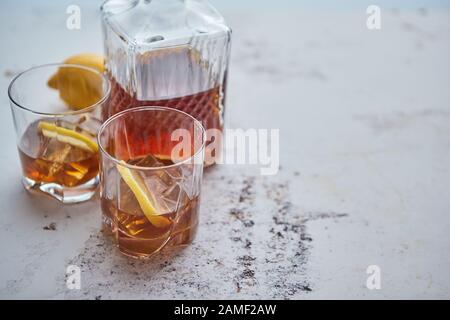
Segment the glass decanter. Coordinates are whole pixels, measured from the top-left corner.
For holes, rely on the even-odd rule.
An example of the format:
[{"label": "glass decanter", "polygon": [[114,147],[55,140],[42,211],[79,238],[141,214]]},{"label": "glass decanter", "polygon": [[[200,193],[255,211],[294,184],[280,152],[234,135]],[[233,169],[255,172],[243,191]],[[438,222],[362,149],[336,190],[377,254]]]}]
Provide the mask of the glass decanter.
[{"label": "glass decanter", "polygon": [[220,143],[211,133],[223,130],[223,122],[227,71],[230,52],[231,31],[220,14],[205,0],[107,0],[101,7],[102,16],[106,66],[111,82],[111,99],[105,115],[107,117],[128,108],[146,105],[171,107],[185,112],[200,120],[207,131],[207,144],[213,141],[218,147]]}]

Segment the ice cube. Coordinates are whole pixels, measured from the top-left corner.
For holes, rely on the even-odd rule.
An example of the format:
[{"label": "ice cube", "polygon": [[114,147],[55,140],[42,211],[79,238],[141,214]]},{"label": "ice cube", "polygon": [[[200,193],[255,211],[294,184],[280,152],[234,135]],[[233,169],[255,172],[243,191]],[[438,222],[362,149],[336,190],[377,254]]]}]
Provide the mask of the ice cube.
[{"label": "ice cube", "polygon": [[48,170],[49,176],[54,176],[63,169],[65,160],[72,149],[70,145],[62,143],[52,138],[47,144],[45,150],[44,148],[42,153],[41,158],[52,163]]},{"label": "ice cube", "polygon": [[135,196],[127,184],[126,184],[122,178],[118,185],[118,209],[127,213],[127,214],[139,216],[144,214],[143,213],[137,200]]},{"label": "ice cube", "polygon": [[[158,192],[163,192],[167,189],[171,188],[175,185],[177,181],[181,181],[182,177],[182,172],[179,167],[172,167],[174,168],[162,169],[158,169],[154,171],[150,171],[145,174],[150,178],[148,179],[153,179],[153,176],[157,176],[159,180],[158,188]],[[137,166],[148,167],[163,167],[164,163],[151,154],[150,154],[132,163]]]},{"label": "ice cube", "polygon": [[152,154],[148,154],[148,155],[130,162],[132,164],[137,166],[146,167],[158,167],[163,166],[165,165],[154,156]]},{"label": "ice cube", "polygon": [[82,123],[78,123],[77,128],[81,131],[78,131],[88,136],[95,137],[98,130],[102,123],[100,120],[94,117],[90,116],[85,116],[84,119],[85,119]]},{"label": "ice cube", "polygon": [[192,200],[195,196],[199,194],[198,188],[201,182],[196,180],[201,179],[201,175],[195,170],[199,170],[199,166],[193,165],[189,165],[185,164],[180,166],[179,169],[182,173],[182,178],[178,182],[180,186],[184,191],[189,199]]},{"label": "ice cube", "polygon": [[[148,191],[150,200],[159,214],[175,212],[188,201],[194,197],[195,192],[192,188],[192,168],[182,168],[185,166],[176,166],[174,167],[165,169],[149,170],[135,170],[135,173],[141,177]],[[152,155],[149,155],[130,162],[130,164],[145,167],[154,167],[165,166],[162,162]]]},{"label": "ice cube", "polygon": [[144,182],[149,192],[152,203],[159,214],[172,212],[176,210],[176,199],[172,199],[168,198],[166,200],[163,196],[171,186],[161,179],[159,173],[153,173],[144,177]]}]

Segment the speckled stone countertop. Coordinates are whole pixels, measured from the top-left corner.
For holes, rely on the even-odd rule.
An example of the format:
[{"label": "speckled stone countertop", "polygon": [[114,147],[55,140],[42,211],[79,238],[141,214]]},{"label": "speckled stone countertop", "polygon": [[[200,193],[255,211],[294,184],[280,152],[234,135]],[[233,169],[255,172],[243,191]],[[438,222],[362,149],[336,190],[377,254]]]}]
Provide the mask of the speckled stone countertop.
[{"label": "speckled stone countertop", "polygon": [[[261,176],[257,167],[219,165],[205,171],[201,203],[201,221],[197,237],[192,245],[178,252],[162,254],[148,262],[132,260],[122,256],[100,230],[100,212],[98,198],[80,205],[62,206],[54,201],[29,195],[19,184],[20,171],[6,89],[13,75],[33,65],[62,60],[74,53],[87,51],[102,52],[98,11],[83,6],[82,30],[74,31],[65,30],[66,4],[48,8],[34,4],[20,10],[1,10],[1,37],[4,43],[0,57],[1,112],[0,191],[0,298],[67,298],[71,299],[150,298],[238,298],[299,299],[324,298],[450,298],[450,199],[448,192],[450,181],[450,60],[450,12],[423,10],[418,11],[382,10],[382,30],[370,31],[365,27],[366,9],[347,11],[278,11],[271,14],[239,11],[224,12],[234,32],[226,115],[228,128],[280,128],[280,172],[274,176]],[[71,264],[81,267],[81,290],[69,290],[66,286],[66,267]],[[381,290],[369,290],[366,286],[368,265],[378,265],[381,271]]]}]

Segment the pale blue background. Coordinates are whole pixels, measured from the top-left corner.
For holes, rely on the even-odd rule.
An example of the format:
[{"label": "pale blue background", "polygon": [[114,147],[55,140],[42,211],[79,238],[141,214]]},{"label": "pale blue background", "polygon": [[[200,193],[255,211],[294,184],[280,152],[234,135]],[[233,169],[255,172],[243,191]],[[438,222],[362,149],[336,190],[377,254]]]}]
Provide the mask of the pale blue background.
[{"label": "pale blue background", "polygon": [[[101,0],[0,0],[0,142],[0,167],[2,171],[0,184],[0,298],[138,298],[171,298],[184,299],[207,298],[237,299],[300,298],[349,298],[366,299],[389,298],[450,298],[450,199],[448,195],[450,174],[450,22],[450,1],[428,0],[329,0],[323,1],[211,0],[234,30],[227,97],[226,126],[233,128],[280,128],[280,158],[282,169],[278,175],[262,179],[244,167],[218,166],[205,175],[202,193],[201,226],[195,244],[163,269],[140,264],[141,268],[131,268],[99,237],[100,211],[96,202],[64,207],[28,195],[19,184],[21,172],[15,141],[15,134],[6,92],[13,75],[34,65],[61,61],[74,54],[84,52],[103,52],[99,7]],[[251,202],[245,213],[255,221],[255,229],[244,234],[252,243],[257,285],[244,286],[238,295],[233,280],[243,271],[236,258],[249,254],[242,244],[231,239],[240,223],[230,215],[230,209],[241,208],[237,198],[248,177],[254,177]],[[289,203],[291,223],[303,216],[308,220],[306,232],[312,239],[305,270],[291,267],[296,263],[296,241],[290,241],[275,251],[268,250],[274,243],[271,235],[272,215],[280,207]],[[66,292],[64,285],[66,263],[88,261],[89,271],[83,274],[82,291]],[[365,287],[366,267],[375,263],[382,268],[382,290],[369,290]],[[381,6],[383,29],[375,31],[366,28],[366,9],[369,4]],[[82,14],[81,30],[68,30],[66,9],[69,4],[80,5]],[[310,278],[313,292],[292,294],[293,285]],[[349,213],[345,218],[319,219],[322,214]],[[266,261],[274,257],[282,256],[273,269]],[[57,231],[42,230],[51,222],[56,222]],[[270,199],[280,188],[281,198]],[[275,280],[282,281],[280,289],[273,285]]]},{"label": "pale blue background", "polygon": [[[450,7],[450,0],[347,0],[343,1],[329,0],[276,0],[209,0],[219,9],[229,9],[252,8],[256,10],[272,9],[276,8],[285,9],[289,9],[294,7],[303,8],[344,9],[353,9],[364,8],[372,4],[386,8],[415,9],[423,7],[436,8]],[[55,7],[60,6],[66,6],[69,4],[79,4],[85,6],[96,6],[103,1],[87,0],[37,0],[33,1],[27,0],[2,0],[1,5],[2,9],[7,7],[12,8],[17,8],[23,6],[39,6],[51,4]]]}]

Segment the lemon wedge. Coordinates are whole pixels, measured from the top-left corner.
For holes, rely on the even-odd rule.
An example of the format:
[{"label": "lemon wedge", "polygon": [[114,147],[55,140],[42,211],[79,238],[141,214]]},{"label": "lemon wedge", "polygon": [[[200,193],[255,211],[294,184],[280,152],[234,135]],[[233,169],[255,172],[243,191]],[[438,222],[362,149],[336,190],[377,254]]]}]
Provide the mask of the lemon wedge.
[{"label": "lemon wedge", "polygon": [[66,174],[76,178],[77,180],[81,180],[88,172],[89,171],[87,167],[81,165],[76,163],[70,163],[70,166],[76,170],[66,170]]},{"label": "lemon wedge", "polygon": [[153,156],[159,160],[172,160],[172,159],[171,155],[160,154],[156,154]]},{"label": "lemon wedge", "polygon": [[[124,181],[128,186],[136,198],[143,212],[152,225],[158,228],[163,228],[168,226],[172,223],[168,218],[158,215],[157,211],[152,203],[152,198],[154,201],[154,195],[149,191],[141,177],[128,168],[124,166],[120,165],[116,165],[118,171],[120,175]],[[123,161],[121,161],[122,164],[127,164]]]},{"label": "lemon wedge", "polygon": [[95,153],[98,152],[98,147],[97,143],[92,140],[88,137],[80,133],[73,130],[58,126],[52,123],[41,121],[38,126],[44,136],[50,138],[55,138],[59,141],[83,149],[83,150]]},{"label": "lemon wedge", "polygon": [[[94,104],[100,100],[103,93],[102,80],[100,75],[84,69],[71,67],[60,67],[58,70],[47,82],[48,86],[59,91],[60,98],[72,109],[79,110]],[[104,72],[104,60],[103,56],[94,54],[85,53],[72,56],[65,60],[64,63],[69,64],[81,65],[95,69],[102,73]]]}]

